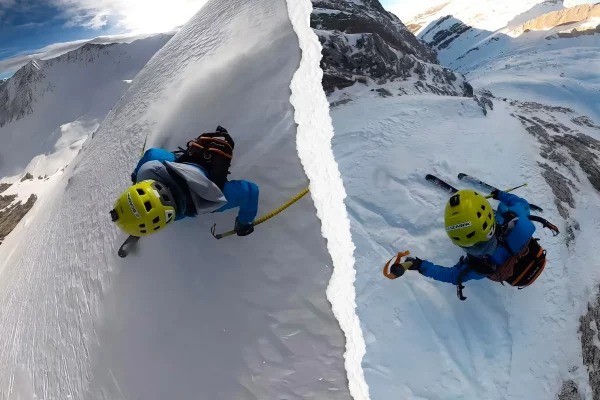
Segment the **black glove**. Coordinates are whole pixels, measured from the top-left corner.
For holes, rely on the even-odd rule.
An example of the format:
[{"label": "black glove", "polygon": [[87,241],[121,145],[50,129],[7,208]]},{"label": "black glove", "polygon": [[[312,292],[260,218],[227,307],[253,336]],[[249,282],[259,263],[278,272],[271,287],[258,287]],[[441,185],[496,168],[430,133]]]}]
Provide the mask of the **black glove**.
[{"label": "black glove", "polygon": [[414,270],[420,272],[421,272],[421,265],[423,261],[423,260],[420,259],[415,257],[407,257],[405,260],[405,262],[411,262],[413,263],[409,270]]},{"label": "black glove", "polygon": [[497,197],[500,191],[501,190],[497,189],[491,192],[492,198],[498,200],[498,197]]},{"label": "black glove", "polygon": [[239,221],[237,217],[236,219],[234,229],[234,230],[238,236],[246,236],[254,232],[254,227],[252,223],[248,224],[244,224]]},{"label": "black glove", "polygon": [[[412,266],[407,270],[414,270],[420,272],[420,269],[422,261],[420,258],[407,257],[404,262],[412,262]],[[399,277],[403,275],[405,271],[403,267],[399,264],[393,264],[390,268],[390,272],[394,274],[395,276]]]}]

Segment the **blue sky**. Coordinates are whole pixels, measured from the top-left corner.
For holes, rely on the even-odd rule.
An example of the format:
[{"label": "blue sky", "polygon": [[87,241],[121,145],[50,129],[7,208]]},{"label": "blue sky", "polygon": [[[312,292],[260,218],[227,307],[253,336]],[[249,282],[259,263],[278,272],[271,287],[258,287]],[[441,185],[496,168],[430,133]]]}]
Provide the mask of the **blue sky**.
[{"label": "blue sky", "polygon": [[[68,42],[81,39],[90,39],[100,35],[114,34],[123,32],[124,28],[118,28],[109,22],[104,26],[93,29],[77,25],[69,24],[69,18],[58,8],[42,1],[28,2],[19,1],[8,7],[3,7],[0,1],[0,60],[4,60],[30,51],[39,49],[58,42]],[[5,75],[11,74],[0,72],[0,78]]]},{"label": "blue sky", "polygon": [[9,76],[33,57],[41,58],[47,55],[56,56],[63,52],[71,50],[82,40],[125,33],[154,33],[168,31],[183,24],[197,12],[207,0],[0,0],[0,79]]}]

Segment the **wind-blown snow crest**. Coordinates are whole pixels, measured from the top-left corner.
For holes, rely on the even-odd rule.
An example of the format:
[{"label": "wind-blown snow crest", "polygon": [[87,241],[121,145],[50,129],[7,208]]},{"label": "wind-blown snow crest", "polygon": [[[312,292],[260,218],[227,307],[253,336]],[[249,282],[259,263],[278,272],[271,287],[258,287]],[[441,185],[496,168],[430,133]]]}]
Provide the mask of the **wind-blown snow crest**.
[{"label": "wind-blown snow crest", "polygon": [[249,179],[260,186],[259,216],[279,207],[309,184],[298,155],[290,83],[302,57],[284,0],[214,0],[207,3],[145,66],[66,170],[53,196],[46,198],[28,225],[0,245],[0,334],[4,339],[0,345],[0,398],[150,400],[206,398],[212,400],[303,399],[307,398],[350,399],[343,358],[345,340],[325,295],[332,264],[310,196],[305,197],[243,238],[234,236],[217,241],[209,232],[214,222],[219,232],[232,229],[236,210],[177,222],[166,230],[140,240],[138,248],[122,261],[115,254],[124,237],[111,222],[108,212],[119,194],[130,185],[130,174],[138,160],[146,136],[148,145],[174,150],[202,132],[212,131],[220,124],[229,130],[236,143],[230,179]]},{"label": "wind-blown snow crest", "polygon": [[350,226],[347,212],[343,202],[346,194],[337,164],[333,156],[331,145],[333,130],[327,99],[322,89],[323,72],[319,66],[322,55],[322,47],[317,36],[307,23],[311,16],[312,4],[309,0],[301,1],[288,1],[289,14],[298,37],[302,51],[302,60],[291,84],[293,94],[291,100],[296,110],[295,119],[298,124],[297,147],[304,168],[311,182],[310,186],[317,210],[317,214],[321,220],[323,236],[328,240],[328,248],[333,260],[334,271],[327,289],[327,296],[332,305],[332,309],[346,336],[345,368],[348,374],[350,392],[355,400],[369,399],[369,390],[365,381],[361,363],[365,352],[365,344],[356,311],[354,282],[355,276],[353,251],[354,247],[350,233]]}]

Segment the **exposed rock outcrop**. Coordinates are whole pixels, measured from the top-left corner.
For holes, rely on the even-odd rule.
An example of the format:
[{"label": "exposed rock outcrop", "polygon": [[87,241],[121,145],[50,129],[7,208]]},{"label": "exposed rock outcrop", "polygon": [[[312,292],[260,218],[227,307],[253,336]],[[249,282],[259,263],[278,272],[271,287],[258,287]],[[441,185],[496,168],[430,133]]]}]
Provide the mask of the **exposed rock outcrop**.
[{"label": "exposed rock outcrop", "polygon": [[[9,233],[10,233],[33,206],[37,199],[36,195],[32,193],[25,204],[20,201],[7,207],[7,205],[14,201],[16,195],[10,196],[0,196],[0,244]],[[3,204],[3,198],[5,202],[8,201],[8,204]]]},{"label": "exposed rock outcrop", "polygon": [[558,11],[554,11],[543,15],[527,22],[515,30],[515,33],[520,33],[535,30],[547,30],[555,27],[588,21],[595,17],[600,17],[600,3],[595,4],[584,4]]},{"label": "exposed rock outcrop", "polygon": [[[330,94],[333,90],[351,86],[357,82],[366,83],[370,80],[380,83],[388,80],[405,79],[416,74],[422,81],[428,77],[435,81],[435,85],[438,90],[452,92],[457,90],[448,86],[455,86],[457,78],[455,73],[438,65],[437,55],[432,49],[413,35],[396,16],[386,11],[377,0],[364,0],[360,2],[345,0],[313,0],[313,12],[311,16],[311,25],[323,46],[321,66],[324,72],[323,81],[324,90]],[[467,87],[463,85],[459,92],[468,93]],[[432,63],[436,68],[430,68]]]},{"label": "exposed rock outcrop", "polygon": [[600,296],[597,296],[596,301],[588,304],[588,312],[584,315],[580,317],[580,328],[583,363],[587,368],[589,377],[589,383],[591,387],[594,400],[600,400],[600,349],[597,345],[599,338],[598,328],[600,323]]}]

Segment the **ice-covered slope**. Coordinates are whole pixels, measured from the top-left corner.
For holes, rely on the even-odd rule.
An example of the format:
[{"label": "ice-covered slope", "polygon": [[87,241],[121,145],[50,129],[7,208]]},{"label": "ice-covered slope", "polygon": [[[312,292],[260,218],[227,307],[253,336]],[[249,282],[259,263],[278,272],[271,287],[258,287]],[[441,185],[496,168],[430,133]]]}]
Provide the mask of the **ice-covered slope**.
[{"label": "ice-covered slope", "polygon": [[138,251],[123,261],[114,255],[123,237],[110,221],[108,212],[118,194],[130,184],[129,178],[147,134],[149,145],[175,149],[193,137],[220,124],[229,130],[236,142],[231,178],[252,180],[261,187],[259,215],[272,211],[309,185],[297,155],[294,110],[290,104],[290,82],[300,62],[299,44],[288,18],[285,0],[222,1],[212,0],[157,53],[137,77],[66,171],[53,197],[47,197],[23,229],[10,236],[0,248],[0,334],[4,339],[0,347],[0,398],[93,399],[306,399],[310,398],[349,399],[342,357],[345,341],[324,294],[332,269],[310,194],[245,238],[235,236],[216,241],[209,232],[215,222],[219,231],[231,229],[236,211],[183,221],[164,231],[141,241]]}]

